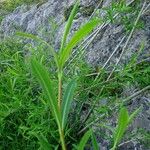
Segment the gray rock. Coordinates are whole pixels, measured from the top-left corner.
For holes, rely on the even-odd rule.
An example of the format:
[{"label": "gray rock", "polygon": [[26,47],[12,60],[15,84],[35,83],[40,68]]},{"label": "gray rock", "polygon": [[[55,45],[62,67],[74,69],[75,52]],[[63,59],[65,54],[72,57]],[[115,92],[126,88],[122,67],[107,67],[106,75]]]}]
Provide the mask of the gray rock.
[{"label": "gray rock", "polygon": [[[16,30],[19,30],[35,34],[43,38],[47,41],[50,41],[50,35],[46,35],[52,28],[49,22],[50,22],[53,17],[58,26],[59,26],[54,37],[54,47],[58,50],[60,46],[61,37],[64,31],[64,27],[66,23],[64,20],[64,12],[67,8],[72,6],[74,4],[74,0],[68,0],[64,1],[58,0],[51,0],[40,6],[36,5],[32,6],[26,6],[24,5],[19,7],[12,13],[5,17],[1,24],[1,31],[3,34],[3,38],[8,36],[13,35]],[[118,24],[112,25],[114,24],[110,24],[100,31],[100,32],[90,45],[86,50],[86,60],[91,64],[95,66],[99,65],[102,66],[106,62],[108,58],[114,50],[117,45],[121,40],[121,39],[125,33],[122,25]],[[143,16],[144,25],[145,23],[144,29],[139,30],[135,32],[127,47],[121,62],[127,63],[132,55],[139,49],[142,41],[146,42],[145,43],[145,49],[143,54],[141,58],[146,57],[144,56],[150,52],[150,17],[148,13]],[[85,16],[81,13],[79,13],[77,18],[74,20],[74,24],[71,31],[70,37],[78,28],[83,22],[87,21],[89,17]],[[96,0],[92,1],[90,0],[81,0],[81,6],[86,8],[90,6],[96,7],[100,1]],[[122,49],[124,44],[126,39],[112,58],[109,64],[113,64],[117,61]],[[103,1],[103,7],[110,5],[111,0],[106,0],[108,1]],[[101,11],[102,13],[105,11]]]},{"label": "gray rock", "polygon": [[[138,117],[135,118],[129,130],[131,130],[131,131],[136,128],[136,129],[140,128],[145,129],[145,130],[150,132],[150,106],[149,108],[150,104],[150,96],[149,92],[150,91],[146,92],[132,99],[131,102],[130,102],[128,107],[130,112],[132,112],[137,109],[137,108],[142,107],[142,111],[139,113]],[[139,91],[138,86],[134,85],[135,86],[127,87],[125,88],[123,92],[123,97],[128,97],[138,91]]]},{"label": "gray rock", "polygon": [[39,5],[29,6],[31,7],[27,6],[24,5],[19,7],[12,13],[6,16],[4,20],[2,21],[1,25],[1,29],[3,33],[3,36],[6,37],[12,35],[13,35],[16,30],[22,30],[26,32],[32,33],[38,35],[39,33],[39,28],[44,28],[48,30],[50,29],[49,20],[50,18],[55,17],[56,22],[61,23],[63,20],[63,5],[64,5],[62,1],[49,1],[39,7],[37,6]]},{"label": "gray rock", "polygon": [[139,145],[140,144],[133,141],[129,141],[129,142],[123,144],[117,149],[122,150],[143,150],[145,149],[141,149],[143,148]]}]

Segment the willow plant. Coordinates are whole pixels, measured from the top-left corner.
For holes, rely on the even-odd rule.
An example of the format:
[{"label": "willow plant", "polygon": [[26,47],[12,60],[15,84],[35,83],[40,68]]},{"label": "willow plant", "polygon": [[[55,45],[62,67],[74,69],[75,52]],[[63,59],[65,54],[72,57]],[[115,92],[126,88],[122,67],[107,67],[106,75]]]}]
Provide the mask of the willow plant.
[{"label": "willow plant", "polygon": [[[92,32],[94,28],[95,28],[101,23],[100,19],[97,18],[93,19],[86,23],[76,31],[69,41],[70,42],[67,42],[68,36],[69,33],[73,22],[73,20],[77,12],[79,4],[78,0],[77,1],[71,13],[67,23],[65,29],[62,39],[60,50],[57,52],[45,41],[38,37],[34,35],[26,33],[21,32],[17,32],[17,35],[35,40],[46,45],[49,49],[54,58],[55,63],[57,68],[58,84],[58,96],[57,96],[53,87],[53,82],[50,78],[50,76],[46,68],[33,57],[31,57],[31,67],[34,74],[37,78],[39,82],[42,87],[44,93],[47,97],[47,103],[50,107],[53,115],[57,124],[60,138],[61,146],[63,150],[66,150],[66,147],[64,133],[66,125],[68,121],[69,120],[67,120],[71,105],[73,98],[73,94],[76,87],[76,82],[74,79],[67,85],[66,89],[62,90],[63,81],[62,80],[64,73],[63,71],[66,63],[71,55],[72,51],[72,49],[78,45],[82,40]],[[114,144],[112,150],[115,150],[123,135],[128,125],[133,119],[133,117],[137,114],[138,110],[134,112],[131,116],[128,116],[128,112],[125,108],[121,108],[120,115],[118,121],[118,126],[115,131],[114,136]],[[85,133],[85,134],[82,138],[77,148],[79,150],[83,150],[86,143],[90,137],[92,138],[92,142],[93,144],[94,150],[98,150],[98,144],[94,135],[92,131],[90,130]],[[41,136],[39,139],[43,138]]]},{"label": "willow plant", "polygon": [[61,46],[59,52],[57,52],[45,41],[34,35],[26,33],[18,32],[17,35],[36,40],[47,45],[51,52],[54,58],[57,67],[58,83],[58,96],[56,96],[53,86],[53,83],[50,78],[48,72],[44,66],[36,60],[36,58],[31,57],[31,67],[34,74],[37,78],[39,82],[43,89],[43,91],[47,97],[48,101],[46,102],[48,103],[50,107],[57,124],[60,137],[61,145],[63,150],[67,150],[66,149],[64,134],[65,129],[69,112],[73,98],[73,94],[76,86],[76,81],[72,80],[68,85],[64,91],[64,93],[62,93],[62,88],[63,82],[62,84],[63,70],[66,62],[69,58],[72,52],[72,49],[78,45],[85,37],[91,33],[93,29],[101,23],[101,21],[100,20],[96,18],[86,23],[75,32],[71,39],[67,42],[68,35],[70,31],[73,21],[74,18],[77,12],[79,4],[79,1],[77,1],[71,13],[67,23],[65,29],[62,39]]}]

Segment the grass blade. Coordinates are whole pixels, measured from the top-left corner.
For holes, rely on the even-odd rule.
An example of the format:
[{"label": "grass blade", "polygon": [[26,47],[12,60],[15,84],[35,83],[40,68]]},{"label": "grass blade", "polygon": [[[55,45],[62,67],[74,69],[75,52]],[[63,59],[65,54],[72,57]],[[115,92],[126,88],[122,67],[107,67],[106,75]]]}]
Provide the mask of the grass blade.
[{"label": "grass blade", "polygon": [[31,59],[31,67],[33,72],[37,78],[42,87],[44,92],[48,99],[48,104],[50,105],[52,112],[59,127],[60,127],[61,122],[60,115],[59,111],[58,110],[56,96],[54,93],[53,87],[50,80],[49,75],[47,71],[44,67],[44,66],[39,63],[35,59]]},{"label": "grass blade", "polygon": [[35,35],[23,32],[17,32],[16,35],[26,38],[34,40],[44,44],[49,48],[51,52],[54,57],[56,65],[58,66],[58,61],[57,54],[54,49],[49,45],[51,44],[49,44],[45,41],[37,36],[35,36]]},{"label": "grass blade", "polygon": [[63,35],[61,46],[60,52],[61,52],[66,44],[66,40],[71,28],[73,21],[74,18],[76,14],[78,9],[79,1],[77,0],[77,1],[72,10],[67,23],[65,29],[65,31]]},{"label": "grass blade", "polygon": [[93,149],[96,150],[100,150],[98,144],[97,140],[93,132],[92,135],[92,141]]},{"label": "grass blade", "polygon": [[78,149],[79,150],[84,150],[84,148],[92,133],[92,131],[90,130],[86,132],[82,138],[79,144]]},{"label": "grass blade", "polygon": [[52,150],[52,149],[46,138],[43,136],[43,134],[39,135],[36,135],[39,141],[40,147],[41,150]]},{"label": "grass blade", "polygon": [[141,107],[137,109],[130,115],[129,119],[128,124],[132,122],[133,120],[138,114],[141,110]]},{"label": "grass blade", "polygon": [[73,48],[85,37],[99,24],[100,24],[100,20],[98,19],[94,19],[92,20],[81,27],[73,36],[67,45],[64,49],[60,54],[60,60],[59,64],[61,67],[62,69],[65,63],[68,59],[70,55]]},{"label": "grass blade", "polygon": [[66,124],[70,108],[71,107],[71,103],[73,99],[73,94],[76,86],[76,82],[77,81],[73,80],[67,85],[63,100],[62,107],[62,128],[64,129]]}]

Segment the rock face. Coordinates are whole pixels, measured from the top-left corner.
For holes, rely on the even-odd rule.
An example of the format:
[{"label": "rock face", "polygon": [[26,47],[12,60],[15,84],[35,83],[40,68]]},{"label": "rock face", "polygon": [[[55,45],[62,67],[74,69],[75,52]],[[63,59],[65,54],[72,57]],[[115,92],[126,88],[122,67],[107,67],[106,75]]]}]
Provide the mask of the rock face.
[{"label": "rock face", "polygon": [[[13,33],[17,30],[19,30],[35,34],[43,38],[48,41],[51,41],[49,33],[52,29],[53,24],[49,23],[53,20],[57,23],[58,27],[54,39],[54,44],[56,49],[59,49],[60,41],[64,28],[67,15],[69,15],[69,10],[74,3],[74,0],[64,0],[66,1],[58,0],[50,0],[43,4],[39,4],[32,6],[26,6],[24,5],[19,7],[12,13],[6,16],[3,20],[0,27],[2,35],[0,36],[5,37],[15,34]],[[112,24],[108,23],[108,25],[101,29],[95,38],[90,45],[86,50],[87,61],[94,65],[103,65],[114,50],[125,34],[124,30],[123,25],[117,24]],[[149,13],[141,15],[145,24],[143,29],[136,31],[133,37],[127,45],[126,49],[127,49],[122,59],[125,63],[130,58],[132,54],[139,49],[142,40],[145,42],[145,49],[144,53],[150,53],[150,17]],[[81,9],[75,18],[73,27],[71,32],[73,33],[82,23],[87,21],[94,10],[94,8],[98,7],[100,12],[101,17],[105,15],[104,11],[100,9],[109,5],[112,0],[102,1],[101,3],[97,0],[82,0],[80,5]],[[127,39],[127,37],[119,47],[113,58],[112,58],[110,62],[113,63],[117,60],[124,44]]]},{"label": "rock face", "polygon": [[[14,34],[16,30],[20,30],[26,32],[32,33],[41,37],[45,39],[46,41],[51,42],[49,33],[55,25],[55,23],[52,23],[53,21],[57,23],[58,27],[55,33],[54,38],[54,44],[56,49],[59,49],[61,37],[66,23],[68,12],[69,14],[69,8],[74,4],[74,0],[49,0],[49,1],[41,5],[40,4],[29,6],[24,5],[19,7],[13,12],[5,17],[1,23],[0,27],[1,33],[0,37],[3,38],[10,36]],[[121,42],[122,38],[126,35],[123,42],[119,46],[117,51],[110,61],[110,64],[114,64],[118,59],[121,52],[129,35],[125,33],[123,25],[119,24],[113,24],[109,23],[104,27],[103,25],[101,30],[97,34],[97,35],[91,43],[86,49],[86,54],[85,52],[86,59],[90,64],[94,65],[98,65],[102,66],[106,61],[119,43]],[[125,48],[125,52],[121,61],[125,63],[129,61],[129,59],[132,55],[134,53],[139,50],[140,46],[141,46],[141,42],[144,42],[145,46],[142,54],[140,59],[146,58],[146,55],[150,53],[150,13],[145,12],[141,18],[144,23],[144,29],[136,30],[131,39]],[[74,24],[71,31],[71,34],[77,30],[80,25],[88,20],[93,12],[93,8],[95,8],[98,6],[101,11],[99,15],[105,18],[105,13],[101,8],[110,4],[111,0],[106,0],[101,2],[101,5],[99,0],[81,0],[81,9],[74,20]],[[146,105],[150,103],[150,94],[148,97],[142,96],[144,97],[139,98],[139,101],[132,104],[133,109],[138,106],[138,103],[142,104],[145,107],[139,118],[134,123],[134,127],[146,127],[147,130],[150,130],[150,108]],[[131,149],[125,147],[124,149]],[[134,90],[130,90],[130,91],[134,92]],[[86,12],[81,11],[83,10]],[[89,11],[87,12],[85,10]]]},{"label": "rock face", "polygon": [[55,1],[52,0],[40,6],[37,5],[33,6],[26,6],[24,5],[19,7],[11,14],[6,17],[2,22],[1,26],[4,36],[7,36],[13,34],[15,30],[19,28],[20,29],[24,31],[36,34],[38,34],[38,31],[41,26],[42,29],[43,25],[45,29],[50,30],[50,27],[48,21],[50,17],[54,17],[54,15],[57,22],[62,21],[63,18],[62,13],[63,7],[62,2],[61,0]]},{"label": "rock face", "polygon": [[[70,6],[74,4],[74,0],[68,0],[64,1],[60,0],[49,0],[49,1],[41,5],[39,4],[32,6],[28,6],[24,5],[19,7],[12,13],[7,16],[6,17],[2,22],[1,24],[1,28],[4,37],[12,35],[17,28],[19,28],[24,31],[36,34],[38,34],[38,29],[40,28],[44,28],[48,30],[50,30],[50,26],[49,22],[51,18],[54,18],[58,25],[64,23],[64,12],[65,8],[69,8]],[[94,5],[94,1],[93,0],[91,4],[91,1],[81,1],[81,5],[85,6],[92,5],[90,4]]]}]

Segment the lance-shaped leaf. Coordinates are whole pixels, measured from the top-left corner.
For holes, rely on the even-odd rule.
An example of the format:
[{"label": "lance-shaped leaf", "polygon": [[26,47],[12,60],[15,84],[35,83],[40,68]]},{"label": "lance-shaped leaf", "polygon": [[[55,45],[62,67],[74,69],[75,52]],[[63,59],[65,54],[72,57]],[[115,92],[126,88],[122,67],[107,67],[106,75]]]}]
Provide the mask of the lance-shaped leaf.
[{"label": "lance-shaped leaf", "polygon": [[39,82],[43,89],[44,94],[47,96],[48,100],[48,104],[50,105],[52,112],[59,127],[61,127],[61,121],[60,114],[58,110],[56,96],[54,92],[54,91],[51,81],[49,77],[49,75],[45,67],[37,61],[35,59],[31,59],[31,67],[33,72],[37,78]]},{"label": "lance-shaped leaf", "polygon": [[118,127],[116,129],[114,137],[114,145],[112,149],[114,150],[121,139],[128,125],[128,121],[129,117],[128,112],[126,108],[122,108],[120,111],[119,117],[118,120]]},{"label": "lance-shaped leaf", "polygon": [[67,45],[63,50],[62,52],[61,50],[60,56],[59,67],[60,65],[62,69],[65,63],[68,59],[71,53],[73,48],[80,42],[81,42],[81,40],[89,34],[97,25],[101,23],[102,22],[98,19],[94,19],[90,21],[81,27],[73,36]]},{"label": "lance-shaped leaf", "polygon": [[73,80],[67,85],[64,95],[62,105],[62,128],[64,129],[67,121],[68,115],[71,107],[72,99],[73,101],[73,96],[76,85],[76,81],[74,80]]},{"label": "lance-shaped leaf", "polygon": [[86,132],[82,138],[78,146],[78,150],[84,150],[84,148],[89,139],[92,134],[92,131],[90,130]]},{"label": "lance-shaped leaf", "polygon": [[78,9],[79,1],[77,0],[77,1],[72,10],[66,25],[64,34],[63,35],[61,46],[60,52],[61,52],[66,44],[66,40],[71,28],[73,21],[74,18],[76,14]]},{"label": "lance-shaped leaf", "polygon": [[115,150],[117,145],[120,141],[123,136],[124,133],[128,126],[133,120],[137,114],[138,114],[141,109],[141,107],[136,110],[135,110],[129,117],[127,109],[123,107],[120,112],[118,122],[118,126],[114,135],[114,145],[112,149],[113,150]]}]

